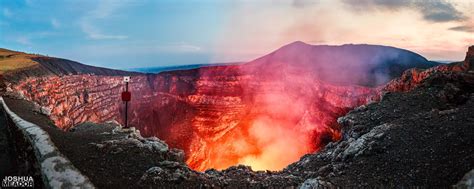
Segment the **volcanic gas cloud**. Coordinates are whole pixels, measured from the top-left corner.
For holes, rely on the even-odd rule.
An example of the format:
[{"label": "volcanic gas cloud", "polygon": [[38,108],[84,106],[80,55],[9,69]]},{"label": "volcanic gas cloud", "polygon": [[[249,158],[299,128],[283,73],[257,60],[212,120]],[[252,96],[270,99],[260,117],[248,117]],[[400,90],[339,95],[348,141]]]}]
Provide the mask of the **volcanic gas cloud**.
[{"label": "volcanic gas cloud", "polygon": [[[250,165],[255,170],[280,170],[290,163],[296,161],[304,154],[313,152],[329,142],[340,139],[340,132],[335,120],[350,108],[363,104],[376,92],[372,88],[357,86],[338,86],[326,83],[306,72],[292,70],[287,67],[288,63],[282,63],[271,72],[257,72],[251,67],[244,66],[236,67],[239,76],[233,81],[219,81],[221,85],[237,85],[232,87],[241,88],[241,94],[235,97],[237,101],[219,104],[208,104],[206,117],[198,117],[194,119],[205,119],[204,123],[200,121],[193,122],[198,132],[191,142],[187,163],[193,168],[200,170],[211,168],[221,169],[238,164]],[[209,70],[201,70],[199,76],[212,80],[219,77]],[[222,87],[213,88],[213,96],[227,97],[218,94]],[[235,102],[242,108],[227,108],[235,106]],[[212,83],[216,82],[207,81],[206,83]],[[216,130],[219,132],[208,132]]]}]

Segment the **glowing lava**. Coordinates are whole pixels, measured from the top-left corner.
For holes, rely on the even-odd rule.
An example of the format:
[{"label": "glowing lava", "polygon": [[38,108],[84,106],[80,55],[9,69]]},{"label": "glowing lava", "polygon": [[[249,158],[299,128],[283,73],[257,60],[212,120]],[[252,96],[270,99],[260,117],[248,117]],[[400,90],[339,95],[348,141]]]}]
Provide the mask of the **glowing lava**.
[{"label": "glowing lava", "polygon": [[[300,74],[300,76],[287,76],[286,80],[260,80],[255,77],[251,80],[239,82],[239,87],[247,89],[238,100],[243,104],[241,109],[231,109],[226,110],[225,106],[205,107],[209,109],[219,109],[219,111],[207,112],[206,116],[211,117],[215,123],[208,119],[204,122],[195,121],[193,126],[198,132],[192,137],[190,147],[187,152],[187,163],[191,168],[202,171],[210,168],[223,169],[236,164],[250,165],[255,170],[280,170],[289,164],[298,160],[302,155],[316,151],[329,142],[339,140],[341,136],[336,120],[340,116],[346,113],[348,109],[365,103],[376,91],[370,88],[351,86],[338,86],[327,84]],[[223,132],[208,132],[219,127],[224,128]]]}]

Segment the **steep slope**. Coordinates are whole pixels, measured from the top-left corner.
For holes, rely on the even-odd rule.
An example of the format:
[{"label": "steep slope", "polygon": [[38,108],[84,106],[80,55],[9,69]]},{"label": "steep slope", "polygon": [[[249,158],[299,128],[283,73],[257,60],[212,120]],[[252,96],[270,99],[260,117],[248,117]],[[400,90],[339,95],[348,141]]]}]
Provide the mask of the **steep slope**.
[{"label": "steep slope", "polygon": [[[212,168],[222,169],[235,164],[249,164],[255,169],[267,169],[278,170],[295,161],[304,154],[316,151],[329,142],[339,140],[341,135],[336,119],[354,107],[376,100],[379,92],[375,85],[388,81],[404,69],[415,67],[425,68],[434,65],[420,56],[410,52],[389,47],[362,45],[330,46],[314,46],[297,42],[286,46],[266,56],[242,65],[210,67],[189,70],[164,72],[156,75],[135,75],[130,85],[132,96],[129,115],[131,125],[136,127],[146,136],[158,136],[172,146],[185,150],[187,162],[192,169],[201,170]],[[72,66],[63,65],[61,70],[52,70],[47,73],[69,73],[78,75],[62,75],[52,74],[46,77],[30,77],[18,83],[8,84],[9,92],[37,103],[39,111],[48,114],[57,126],[66,130],[85,121],[102,122],[109,120],[116,120],[123,123],[123,108],[118,96],[122,88],[121,77],[92,75],[99,72],[80,74],[91,70],[69,61]],[[52,69],[50,65],[64,63],[58,59],[43,59],[38,61],[43,71]]]}]

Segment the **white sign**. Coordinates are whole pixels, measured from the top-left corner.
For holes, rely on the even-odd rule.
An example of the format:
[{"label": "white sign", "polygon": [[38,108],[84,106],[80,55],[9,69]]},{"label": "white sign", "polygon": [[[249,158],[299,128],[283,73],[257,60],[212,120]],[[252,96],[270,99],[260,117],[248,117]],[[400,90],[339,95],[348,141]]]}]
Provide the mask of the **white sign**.
[{"label": "white sign", "polygon": [[130,76],[124,76],[123,81],[128,83],[129,81],[130,83]]}]

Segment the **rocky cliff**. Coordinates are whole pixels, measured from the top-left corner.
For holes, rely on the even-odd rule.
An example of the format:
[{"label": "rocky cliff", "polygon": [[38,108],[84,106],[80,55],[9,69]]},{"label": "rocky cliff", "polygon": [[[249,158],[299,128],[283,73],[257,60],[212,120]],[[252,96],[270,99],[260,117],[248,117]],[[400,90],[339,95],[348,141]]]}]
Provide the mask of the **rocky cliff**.
[{"label": "rocky cliff", "polygon": [[474,143],[474,118],[472,112],[474,108],[474,69],[473,65],[474,53],[474,46],[470,46],[465,61],[446,65],[439,66],[424,70],[415,69],[406,71],[403,76],[392,81],[385,87],[381,101],[359,107],[338,119],[343,129],[343,138],[340,142],[331,143],[318,153],[308,155],[290,166],[285,170],[291,173],[300,173],[306,180],[303,186],[366,188],[372,186],[395,187],[412,187],[416,186],[431,187],[451,187],[459,181],[457,187],[464,188],[472,188],[472,175],[474,151],[471,147]]},{"label": "rocky cliff", "polygon": [[210,168],[222,169],[239,163],[249,165],[256,169],[280,169],[297,160],[302,155],[318,150],[327,143],[341,139],[340,127],[335,120],[351,109],[377,99],[379,95],[379,85],[400,74],[406,69],[415,67],[426,68],[435,65],[422,57],[411,52],[390,47],[362,45],[326,46],[312,46],[299,42],[295,42],[259,59],[240,65],[209,67],[190,70],[165,72],[155,75],[149,75],[108,70],[84,66],[74,62],[51,58],[32,58],[40,64],[35,69],[27,69],[7,75],[7,88],[10,93],[38,103],[38,111],[48,114],[57,126],[66,130],[84,121],[101,122],[112,120],[123,122],[123,108],[118,95],[123,88],[120,75],[133,75],[131,84],[132,98],[129,115],[131,125],[136,127],[146,136],[158,136],[172,146],[185,150],[187,163],[192,169],[203,170]]},{"label": "rocky cliff", "polygon": [[461,62],[457,62],[449,64],[436,66],[429,69],[409,69],[404,72],[401,77],[395,79],[386,84],[383,91],[395,92],[400,91],[408,91],[416,87],[429,77],[433,75],[446,73],[461,72],[466,72],[474,68],[474,46],[470,46],[466,54],[465,60]]}]

